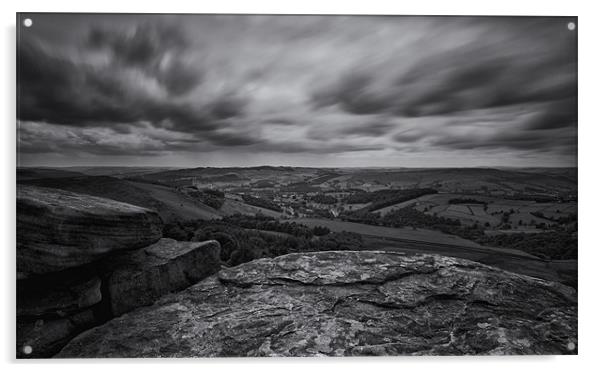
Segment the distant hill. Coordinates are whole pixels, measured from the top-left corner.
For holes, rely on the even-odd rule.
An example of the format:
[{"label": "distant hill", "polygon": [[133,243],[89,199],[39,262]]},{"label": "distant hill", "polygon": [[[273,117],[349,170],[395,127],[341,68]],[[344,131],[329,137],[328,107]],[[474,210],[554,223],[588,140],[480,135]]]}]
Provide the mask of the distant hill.
[{"label": "distant hill", "polygon": [[83,176],[83,174],[79,172],[69,170],[50,168],[34,168],[18,167],[17,170],[17,182],[36,179],[51,178],[61,178]]},{"label": "distant hill", "polygon": [[406,188],[419,188],[432,187],[444,192],[479,190],[487,189],[491,191],[518,192],[537,189],[543,192],[576,192],[577,178],[576,168],[424,168],[318,168],[296,167],[263,167],[197,168],[178,169],[142,174],[136,178],[149,182],[154,182],[172,185],[189,185],[194,178],[211,182],[230,182],[243,181],[252,184],[259,182],[278,182],[291,185],[305,183],[313,185],[334,180],[349,182],[356,185],[367,183],[376,185]]},{"label": "distant hill", "polygon": [[21,179],[18,183],[54,188],[111,199],[151,209],[156,210],[165,222],[172,222],[177,220],[212,219],[218,219],[224,216],[240,213],[250,215],[254,215],[258,213],[279,218],[281,214],[267,209],[249,205],[243,202],[227,199],[222,208],[217,210],[204,204],[197,199],[178,191],[172,187],[141,182],[137,182],[106,176],[90,176],[80,175],[76,177],[61,177],[49,178]]},{"label": "distant hill", "polygon": [[261,181],[276,181],[280,180],[287,183],[294,182],[300,182],[308,178],[313,178],[317,176],[319,169],[315,168],[275,167],[267,166],[262,166],[260,167],[248,167],[209,168],[201,167],[170,170],[140,175],[135,177],[137,180],[154,183],[159,183],[174,186],[182,186],[191,185],[194,178],[199,181],[212,182],[238,182],[253,183]]},{"label": "distant hill", "polygon": [[391,184],[403,187],[434,187],[441,191],[450,192],[457,190],[462,190],[466,191],[488,189],[492,191],[520,192],[528,188],[537,188],[545,191],[564,192],[576,192],[577,183],[576,174],[569,169],[565,170],[556,169],[550,170],[543,168],[523,170],[519,169],[469,168],[441,168],[439,169],[427,169],[413,170],[409,169],[397,170],[393,169],[379,170],[364,170],[353,173],[349,179],[353,181],[374,182],[385,184]]},{"label": "distant hill", "polygon": [[73,167],[63,168],[66,170],[72,171],[91,176],[109,176],[121,178],[138,176],[146,174],[155,173],[175,169],[174,167],[146,167],[124,166],[93,166],[91,167]]},{"label": "distant hill", "polygon": [[21,183],[54,188],[107,198],[155,210],[159,213],[165,222],[169,222],[179,219],[206,219],[219,218],[220,214],[215,210],[171,188],[150,184],[136,183],[107,176],[79,176],[77,177],[62,177],[22,180]]}]

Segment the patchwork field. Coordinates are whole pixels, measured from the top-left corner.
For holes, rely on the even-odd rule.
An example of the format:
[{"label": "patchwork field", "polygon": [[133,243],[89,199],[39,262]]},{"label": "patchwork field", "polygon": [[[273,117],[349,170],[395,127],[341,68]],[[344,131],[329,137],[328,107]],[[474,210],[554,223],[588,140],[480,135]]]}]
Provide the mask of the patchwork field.
[{"label": "patchwork field", "polygon": [[[463,225],[482,224],[492,228],[499,227],[505,223],[509,224],[512,229],[524,232],[534,231],[534,226],[541,224],[549,225],[552,219],[565,218],[577,213],[577,202],[553,203],[541,203],[525,200],[513,200],[483,196],[474,196],[463,194],[441,193],[439,194],[427,195],[374,211],[382,216],[394,210],[412,206],[417,210],[432,215],[459,220]],[[466,203],[450,204],[450,199],[464,199],[471,198],[485,203]],[[507,222],[503,221],[504,212],[509,214]],[[544,218],[532,214],[541,214]]]}]

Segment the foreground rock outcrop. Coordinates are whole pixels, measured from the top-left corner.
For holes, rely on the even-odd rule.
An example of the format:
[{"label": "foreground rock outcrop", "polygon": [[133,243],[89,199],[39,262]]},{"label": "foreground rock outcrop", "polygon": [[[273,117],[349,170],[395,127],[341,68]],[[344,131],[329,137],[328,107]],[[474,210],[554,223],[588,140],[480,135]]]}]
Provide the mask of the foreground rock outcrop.
[{"label": "foreground rock outcrop", "polygon": [[[18,283],[17,308],[17,330],[18,356],[45,357],[52,356],[74,336],[78,333],[101,323],[115,316],[142,306],[149,305],[165,294],[181,290],[218,271],[220,267],[220,246],[216,241],[198,242],[180,242],[170,239],[162,239],[148,247],[110,257],[80,269],[69,270],[53,275],[46,275]],[[23,346],[30,346],[32,351],[28,356],[23,353]]]},{"label": "foreground rock outcrop", "polygon": [[43,188],[19,186],[17,266],[20,273],[17,283],[17,357],[49,357],[55,354],[75,335],[132,309],[151,304],[165,294],[181,290],[218,271],[220,267],[220,246],[216,241],[198,242],[180,242],[170,239],[160,239],[163,223],[154,212],[131,205],[100,198]]},{"label": "foreground rock outcrop", "polygon": [[409,255],[371,251],[355,252],[348,251],[295,254],[253,261],[233,268],[227,268],[183,291],[165,296],[152,306],[138,309],[81,334],[63,348],[57,357],[157,357],[371,355],[476,354],[560,354],[577,352],[577,306],[575,290],[563,285],[513,273],[465,260],[433,255]]},{"label": "foreground rock outcrop", "polygon": [[163,238],[151,246],[135,251],[109,258],[102,265],[103,271],[108,273],[105,277],[106,294],[110,305],[111,315],[116,316],[141,306],[150,305],[164,294],[181,290],[218,271],[221,265],[220,256],[220,245],[217,241],[195,242],[178,242],[174,240]]},{"label": "foreground rock outcrop", "polygon": [[158,214],[150,210],[117,201],[54,189],[23,185],[17,187],[17,271],[20,278],[62,270],[83,265],[97,260],[115,251],[131,250],[147,246],[161,238],[163,224]]}]

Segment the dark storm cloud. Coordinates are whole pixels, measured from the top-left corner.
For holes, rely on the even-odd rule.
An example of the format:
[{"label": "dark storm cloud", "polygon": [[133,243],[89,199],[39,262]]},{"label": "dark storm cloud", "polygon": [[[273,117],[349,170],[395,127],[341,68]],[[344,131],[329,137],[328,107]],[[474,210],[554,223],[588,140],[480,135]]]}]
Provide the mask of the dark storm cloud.
[{"label": "dark storm cloud", "polygon": [[187,48],[189,44],[178,28],[159,25],[152,26],[148,24],[137,25],[132,32],[118,32],[95,27],[90,30],[88,38],[88,45],[93,48],[110,48],[115,58],[127,64],[151,67],[157,63],[163,55],[172,50],[181,50]]},{"label": "dark storm cloud", "polygon": [[[576,93],[576,67],[575,40],[567,33],[564,21],[535,21],[527,19],[500,23],[492,19],[492,24],[475,42],[450,50],[438,51],[417,60],[409,68],[395,73],[396,66],[388,61],[379,69],[365,69],[357,67],[346,73],[331,85],[320,89],[311,96],[316,107],[337,105],[343,110],[357,115],[378,113],[396,116],[415,117],[450,114],[461,111],[537,102],[546,102],[574,97]],[[424,49],[439,42],[426,34],[423,41]],[[394,75],[388,79],[382,79],[384,69],[391,69]],[[506,39],[496,40],[495,33],[507,32]]]},{"label": "dark storm cloud", "polygon": [[144,24],[136,27],[132,32],[119,32],[97,28],[91,29],[88,39],[88,46],[94,49],[109,49],[114,60],[119,63],[142,70],[149,76],[154,77],[170,94],[179,95],[187,93],[198,85],[202,78],[202,72],[185,63],[180,59],[190,45],[185,36],[176,28],[159,24],[154,26]]},{"label": "dark storm cloud", "polygon": [[113,74],[105,74],[101,71],[96,71],[86,66],[80,66],[66,59],[49,55],[37,45],[23,41],[18,46],[18,56],[19,76],[18,87],[20,100],[18,115],[20,120],[34,120],[71,125],[86,125],[90,123],[107,122],[130,122],[138,119],[134,109],[130,107],[124,107],[121,103],[126,97],[126,89],[120,79],[115,79]]},{"label": "dark storm cloud", "polygon": [[230,96],[225,96],[221,97],[218,101],[214,102],[211,108],[211,113],[216,117],[220,119],[226,119],[235,117],[243,115],[247,104],[246,100],[240,97],[233,95]]},{"label": "dark storm cloud", "polygon": [[563,100],[555,101],[551,101],[545,104],[535,117],[527,122],[527,129],[540,130],[560,128],[564,127],[575,126],[577,122],[577,104],[575,96]]},{"label": "dark storm cloud", "polygon": [[514,150],[549,151],[557,148],[572,147],[574,148],[576,144],[574,138],[575,133],[571,130],[566,131],[561,129],[550,133],[543,133],[539,131],[519,130],[502,133],[497,133],[493,135],[478,137],[456,136],[452,135],[436,139],[431,142],[432,145],[459,150],[477,150],[483,148],[491,148],[489,149],[501,148]]},{"label": "dark storm cloud", "polygon": [[324,107],[339,104],[342,109],[350,113],[360,115],[365,114],[388,113],[391,109],[395,107],[395,97],[387,95],[385,91],[372,91],[368,88],[372,81],[370,74],[358,72],[352,72],[342,77],[340,81],[333,87],[329,87],[324,90],[318,91],[313,94],[312,98],[317,107]]},{"label": "dark storm cloud", "polygon": [[387,17],[113,15],[33,15],[35,26],[20,33],[18,44],[18,117],[20,124],[19,150],[42,162],[49,155],[89,154],[91,160],[114,155],[136,157],[144,164],[176,154],[194,158],[194,154],[214,152],[245,164],[248,158],[260,155],[284,163],[331,161],[339,165],[394,165],[481,164],[482,159],[510,165],[532,156],[534,164],[572,164],[576,147],[576,34],[566,29],[567,18]]},{"label": "dark storm cloud", "polygon": [[221,146],[231,147],[232,146],[245,146],[264,142],[264,140],[254,134],[249,132],[245,133],[235,132],[210,132],[204,136],[214,144]]},{"label": "dark storm cloud", "polygon": [[394,129],[395,124],[387,121],[384,119],[380,121],[364,122],[359,125],[352,126],[344,128],[341,132],[343,134],[355,135],[359,135],[371,137],[380,137],[390,132],[393,127]]},{"label": "dark storm cloud", "polygon": [[324,146],[321,144],[313,144],[294,142],[282,142],[280,143],[271,143],[264,147],[263,150],[269,152],[289,154],[301,153],[324,154],[346,152],[366,152],[383,150],[385,147],[381,145],[370,145],[364,144],[354,145],[341,142],[328,144],[330,146]]},{"label": "dark storm cloud", "polygon": [[164,152],[165,142],[159,138],[153,138],[136,134],[125,134],[106,129],[101,131],[89,128],[72,128],[65,131],[65,127],[46,124],[39,124],[24,122],[19,126],[19,153],[78,153],[83,152],[96,155],[125,155],[134,153],[145,155],[156,155]]},{"label": "dark storm cloud", "polygon": [[[162,126],[192,134],[214,131],[225,125],[218,120],[238,115],[244,110],[245,103],[242,98],[226,95],[204,105],[197,105],[156,97],[134,86],[136,82],[128,79],[127,73],[113,68],[103,69],[84,64],[76,64],[68,59],[52,56],[34,43],[21,42],[18,49],[19,63],[19,109],[18,116],[20,120],[39,121],[74,126],[96,126],[123,127],[123,123],[149,122],[157,126]],[[226,146],[243,141],[239,139],[235,141],[224,135],[218,134],[209,137]]]}]

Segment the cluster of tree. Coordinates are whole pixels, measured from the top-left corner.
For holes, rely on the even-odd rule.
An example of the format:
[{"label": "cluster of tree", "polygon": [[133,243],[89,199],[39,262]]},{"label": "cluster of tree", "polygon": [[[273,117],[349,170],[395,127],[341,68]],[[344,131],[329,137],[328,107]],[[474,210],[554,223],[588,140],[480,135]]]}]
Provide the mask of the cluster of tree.
[{"label": "cluster of tree", "polygon": [[312,229],[313,234],[316,236],[324,236],[330,234],[330,230],[328,227],[322,226],[314,226]]},{"label": "cluster of tree", "polygon": [[453,198],[448,200],[448,204],[480,204],[487,205],[487,202],[484,201],[471,198]]},{"label": "cluster of tree", "polygon": [[467,239],[472,240],[477,240],[484,236],[484,229],[476,224],[472,225],[463,225],[459,219],[455,219],[438,216],[437,214],[427,214],[410,207],[404,208],[392,211],[382,216],[383,225],[393,227],[405,227],[405,226],[417,228],[419,227],[432,229],[440,231]]},{"label": "cluster of tree", "polygon": [[418,227],[432,229],[464,238],[485,245],[518,249],[546,259],[564,259],[577,258],[577,246],[576,227],[572,230],[563,230],[559,229],[543,233],[531,234],[520,233],[502,234],[492,236],[485,234],[485,227],[478,224],[468,225],[462,225],[459,220],[442,217],[432,214],[426,214],[411,207],[407,207],[389,212],[382,217],[378,214],[365,211],[358,211],[345,213],[341,216],[346,220],[368,224],[393,227]]},{"label": "cluster of tree", "polygon": [[243,201],[248,204],[251,205],[271,210],[278,212],[282,211],[281,207],[275,203],[269,200],[262,198],[255,197],[247,194],[243,194],[242,197]]},{"label": "cluster of tree", "polygon": [[556,222],[560,224],[569,224],[576,223],[577,221],[577,214],[575,213],[571,213],[566,216],[556,217],[552,217],[551,219]]},{"label": "cluster of tree", "polygon": [[261,215],[250,216],[239,214],[224,217],[220,222],[230,225],[238,226],[249,229],[264,230],[284,233],[299,237],[311,238],[313,236],[325,235],[331,232],[328,228],[319,226],[313,229],[305,225],[299,223],[288,221],[281,222],[272,217]]},{"label": "cluster of tree", "polygon": [[545,259],[577,259],[577,234],[565,231],[551,231],[533,234],[518,233],[506,234],[501,234],[493,236],[487,236],[479,241],[479,243],[486,245],[517,249]]},{"label": "cluster of tree", "polygon": [[312,209],[308,211],[311,216],[315,217],[331,219],[333,216],[330,210],[318,208],[312,208]]},{"label": "cluster of tree", "polygon": [[555,202],[561,200],[557,197],[552,196],[537,194],[528,194],[516,193],[505,197],[506,199],[515,200],[534,201],[537,203],[544,203]]},{"label": "cluster of tree", "polygon": [[509,223],[509,219],[512,214],[516,212],[512,209],[508,210],[510,211],[504,211],[502,214],[502,219],[501,217],[502,224],[507,224]]},{"label": "cluster of tree", "polygon": [[384,215],[382,219],[385,225],[396,227],[410,226],[411,227],[421,227],[444,226],[462,226],[459,220],[439,216],[435,214],[429,214],[423,213],[411,207],[406,207],[400,209],[394,210]]},{"label": "cluster of tree", "polygon": [[416,189],[406,189],[402,190],[390,189],[381,190],[370,192],[357,192],[348,196],[345,200],[345,202],[350,204],[371,203],[366,209],[370,212],[396,204],[419,197],[424,195],[437,193],[437,190],[429,188],[418,188]]},{"label": "cluster of tree", "polygon": [[340,217],[342,220],[359,223],[363,223],[373,225],[383,225],[382,219],[378,213],[372,213],[365,209],[359,209],[353,211],[349,210],[341,212]]},{"label": "cluster of tree", "polygon": [[219,209],[223,206],[225,199],[225,194],[221,191],[213,189],[208,189],[198,190],[195,188],[189,187],[184,190],[188,195],[198,199],[204,204],[209,206],[215,209]]},{"label": "cluster of tree", "polygon": [[310,197],[310,200],[316,203],[327,204],[335,204],[339,201],[334,197],[330,195],[327,195],[320,193]]},{"label": "cluster of tree", "polygon": [[[331,233],[322,236],[314,235],[310,237],[304,236],[282,236],[245,228],[220,220],[214,220],[208,221],[199,220],[165,225],[164,236],[179,240],[197,241],[216,240],[221,244],[221,259],[225,264],[233,266],[259,258],[277,256],[290,253],[315,251],[336,250],[358,250],[362,248],[363,242],[361,235],[354,233]],[[319,232],[325,232],[321,228]]]},{"label": "cluster of tree", "polygon": [[428,227],[448,225],[451,226],[461,226],[461,221],[424,213],[414,209],[413,207],[406,207],[404,208],[396,209],[389,212],[382,216],[377,213],[372,213],[364,209],[346,212],[341,215],[344,220],[361,223],[393,227]]},{"label": "cluster of tree", "polygon": [[573,213],[569,214],[566,216],[555,217],[553,216],[548,216],[544,215],[541,211],[534,211],[536,212],[531,212],[530,214],[536,217],[561,224],[568,224],[572,223],[577,222],[577,214]]}]

